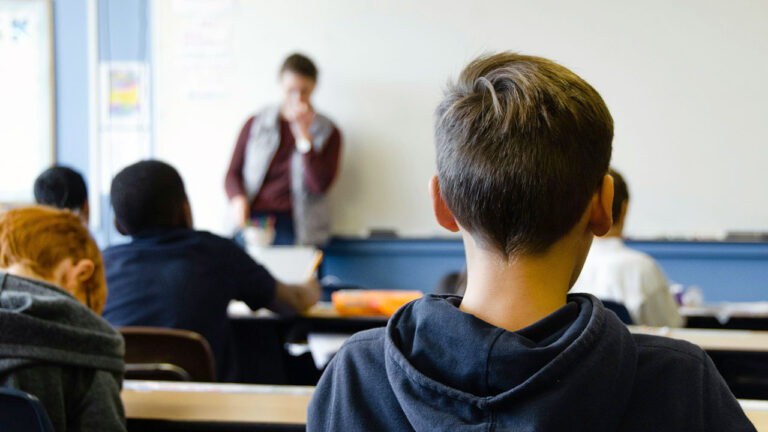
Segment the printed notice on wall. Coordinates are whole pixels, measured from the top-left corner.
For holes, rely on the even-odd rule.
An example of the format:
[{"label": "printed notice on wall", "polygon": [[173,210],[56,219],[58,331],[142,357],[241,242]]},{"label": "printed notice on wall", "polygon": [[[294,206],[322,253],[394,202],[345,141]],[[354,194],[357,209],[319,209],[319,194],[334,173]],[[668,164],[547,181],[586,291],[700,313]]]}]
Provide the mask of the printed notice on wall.
[{"label": "printed notice on wall", "polygon": [[234,64],[233,31],[232,15],[234,6],[232,0],[173,0],[172,9],[175,18],[174,25],[168,31],[169,54],[173,56],[170,60],[174,67],[180,88],[189,100],[216,100],[228,97],[232,89],[232,80],[227,78],[230,74]]},{"label": "printed notice on wall", "polygon": [[100,78],[101,88],[101,128],[143,128],[148,127],[150,107],[147,66],[145,62],[103,62],[101,66],[101,74]]}]

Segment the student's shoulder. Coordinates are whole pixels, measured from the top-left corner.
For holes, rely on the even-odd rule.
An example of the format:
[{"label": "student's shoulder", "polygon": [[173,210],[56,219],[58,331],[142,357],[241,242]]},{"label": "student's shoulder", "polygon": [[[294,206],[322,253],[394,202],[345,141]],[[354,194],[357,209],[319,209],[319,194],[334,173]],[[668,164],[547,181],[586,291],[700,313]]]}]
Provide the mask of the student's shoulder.
[{"label": "student's shoulder", "polygon": [[676,368],[684,368],[697,365],[703,367],[707,367],[707,355],[700,347],[689,342],[662,336],[639,334],[632,334],[641,360],[645,360],[654,363],[662,363],[672,365]]},{"label": "student's shoulder", "polygon": [[208,241],[214,243],[225,243],[236,246],[232,240],[213,233],[208,231],[202,230],[191,230],[189,234],[190,236],[204,241]]},{"label": "student's shoulder", "polygon": [[346,341],[342,347],[342,349],[355,350],[365,350],[370,349],[383,348],[384,341],[386,336],[386,327],[379,327],[358,332],[353,335]]},{"label": "student's shoulder", "polygon": [[383,362],[383,358],[386,334],[386,329],[382,327],[367,330],[356,333],[346,341],[336,355],[342,362],[354,362],[361,361],[370,362],[379,360]]},{"label": "student's shoulder", "polygon": [[218,235],[207,231],[195,230],[189,234],[194,240],[194,241],[202,246],[214,249],[229,254],[234,253],[241,254],[245,254],[244,250],[235,244],[233,240]]},{"label": "student's shoulder", "polygon": [[102,250],[102,256],[105,258],[112,256],[116,256],[121,254],[128,250],[132,249],[132,241],[129,242],[113,245],[107,247]]}]

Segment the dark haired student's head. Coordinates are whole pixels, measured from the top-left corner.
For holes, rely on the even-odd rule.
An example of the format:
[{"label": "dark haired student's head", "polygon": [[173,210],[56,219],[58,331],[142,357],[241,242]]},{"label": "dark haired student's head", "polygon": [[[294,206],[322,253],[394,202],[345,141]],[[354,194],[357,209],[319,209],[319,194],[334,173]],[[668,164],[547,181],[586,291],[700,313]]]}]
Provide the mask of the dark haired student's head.
[{"label": "dark haired student's head", "polygon": [[456,81],[450,85],[443,100],[438,107],[435,131],[439,185],[442,196],[459,225],[474,235],[477,240],[509,256],[542,253],[574,227],[602,182],[608,170],[613,132],[612,118],[600,95],[586,82],[566,68],[543,58],[506,53],[477,58],[467,66]]},{"label": "dark haired student's head", "polygon": [[176,170],[171,166],[163,162],[151,160],[136,163],[125,168],[116,175],[112,182],[111,189],[111,201],[115,214],[115,223],[118,230],[125,235],[135,235],[145,231],[166,228],[192,228],[192,220],[190,208],[182,179]]},{"label": "dark haired student's head", "polygon": [[613,179],[614,185],[614,194],[612,206],[612,218],[613,224],[611,229],[606,235],[606,237],[622,237],[624,224],[626,218],[629,201],[629,193],[627,185],[623,177],[619,172],[612,168],[611,168],[609,173]]},{"label": "dark haired student's head", "polygon": [[82,176],[76,171],[70,168],[62,166],[54,166],[41,173],[37,178],[34,184],[34,195],[37,203],[57,208],[70,210],[77,214],[83,222],[87,225],[89,217],[89,208],[87,188],[86,184]]}]

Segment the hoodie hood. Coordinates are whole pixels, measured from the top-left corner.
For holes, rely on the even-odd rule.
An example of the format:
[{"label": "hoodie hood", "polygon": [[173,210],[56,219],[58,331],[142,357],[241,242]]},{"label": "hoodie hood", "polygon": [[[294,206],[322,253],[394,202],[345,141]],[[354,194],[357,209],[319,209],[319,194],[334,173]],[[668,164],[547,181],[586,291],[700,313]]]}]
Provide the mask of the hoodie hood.
[{"label": "hoodie hood", "polygon": [[568,304],[542,320],[516,332],[508,332],[459,310],[460,297],[430,295],[404,306],[389,321],[386,332],[385,359],[387,378],[405,415],[416,430],[448,430],[477,429],[481,424],[494,425],[496,430],[554,430],[563,425],[563,419],[572,419],[582,430],[616,430],[619,426],[632,391],[637,364],[636,345],[626,328],[591,295],[568,295]]},{"label": "hoodie hood", "polygon": [[122,337],[109,324],[64,290],[40,281],[13,276],[0,272],[0,375],[22,366],[37,363],[52,363],[99,369],[122,374],[124,366],[124,345]]}]

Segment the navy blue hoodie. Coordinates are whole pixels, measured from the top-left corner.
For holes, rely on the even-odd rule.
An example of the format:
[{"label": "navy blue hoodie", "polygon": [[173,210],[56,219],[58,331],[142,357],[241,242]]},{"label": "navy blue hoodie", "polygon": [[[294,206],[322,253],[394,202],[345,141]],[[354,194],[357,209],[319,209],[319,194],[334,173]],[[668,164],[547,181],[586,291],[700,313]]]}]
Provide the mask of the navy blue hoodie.
[{"label": "navy blue hoodie", "polygon": [[430,295],[404,306],[392,317],[387,327],[358,333],[345,343],[321,378],[308,410],[308,431],[616,431],[755,431],[707,355],[700,348],[684,341],[645,335],[632,335],[613,313],[609,312],[592,295],[569,295],[567,305],[537,323],[515,332],[506,331],[459,310],[460,297]]}]

